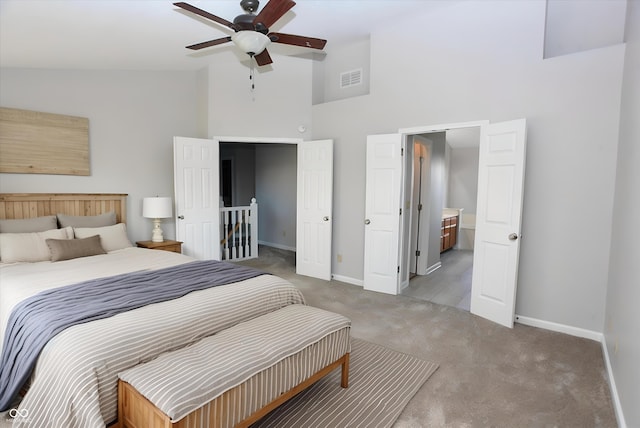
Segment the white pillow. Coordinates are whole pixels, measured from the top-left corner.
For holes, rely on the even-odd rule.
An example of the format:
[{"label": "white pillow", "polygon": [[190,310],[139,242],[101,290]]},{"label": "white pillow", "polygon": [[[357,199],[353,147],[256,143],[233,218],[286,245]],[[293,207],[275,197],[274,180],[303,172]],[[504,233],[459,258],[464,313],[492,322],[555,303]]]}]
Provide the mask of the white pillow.
[{"label": "white pillow", "polygon": [[100,235],[101,239],[101,244],[104,250],[108,252],[133,246],[127,237],[126,226],[124,223],[119,223],[115,225],[93,228],[73,228],[73,232],[76,238],[85,238],[96,235]]},{"label": "white pillow", "polygon": [[4,263],[27,262],[36,262],[50,260],[51,257],[48,245],[46,243],[46,239],[73,239],[73,231],[71,227],[61,229],[54,229],[42,232],[22,233],[0,233],[0,249],[1,261]]}]

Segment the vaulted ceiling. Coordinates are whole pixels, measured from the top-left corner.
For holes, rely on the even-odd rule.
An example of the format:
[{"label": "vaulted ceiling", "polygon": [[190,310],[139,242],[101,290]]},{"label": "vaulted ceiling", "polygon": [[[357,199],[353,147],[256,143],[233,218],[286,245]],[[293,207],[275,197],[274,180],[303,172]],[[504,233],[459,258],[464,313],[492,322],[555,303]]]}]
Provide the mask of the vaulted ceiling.
[{"label": "vaulted ceiling", "polygon": [[[231,44],[218,46],[195,52],[184,49],[187,45],[229,35],[232,31],[226,27],[197,17],[175,6],[171,0],[0,0],[0,67],[76,69],[118,69],[177,70],[199,69],[215,59],[217,51],[237,49]],[[371,28],[416,12],[443,7],[452,2],[440,0],[322,0],[297,0],[296,5],[272,26],[271,30],[328,39],[327,51],[332,45],[367,36]],[[230,21],[243,12],[238,0],[195,0],[186,2]],[[273,44],[269,48],[277,65],[277,55],[303,53],[305,49]],[[268,2],[261,0],[261,9]]]}]

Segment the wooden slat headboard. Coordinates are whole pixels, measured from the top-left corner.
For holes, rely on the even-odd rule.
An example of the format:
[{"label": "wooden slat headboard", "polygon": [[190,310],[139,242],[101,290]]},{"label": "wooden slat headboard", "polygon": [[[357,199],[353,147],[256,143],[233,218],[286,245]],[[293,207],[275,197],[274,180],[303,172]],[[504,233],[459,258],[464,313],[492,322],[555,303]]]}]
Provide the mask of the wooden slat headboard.
[{"label": "wooden slat headboard", "polygon": [[79,216],[85,216],[98,215],[115,210],[117,222],[126,223],[126,202],[127,194],[83,194],[71,193],[67,194],[61,193],[0,193],[0,219],[24,219],[50,215],[63,214]]}]

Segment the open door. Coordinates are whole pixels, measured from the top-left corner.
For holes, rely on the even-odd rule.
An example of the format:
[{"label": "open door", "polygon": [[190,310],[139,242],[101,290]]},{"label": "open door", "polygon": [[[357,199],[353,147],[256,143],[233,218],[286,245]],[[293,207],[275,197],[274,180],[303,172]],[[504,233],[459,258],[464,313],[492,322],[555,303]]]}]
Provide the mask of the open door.
[{"label": "open door", "polygon": [[296,273],[326,280],[331,280],[332,222],[333,178],[333,140],[299,142],[297,152],[297,216],[296,239]]},{"label": "open door", "polygon": [[176,211],[176,239],[183,242],[182,253],[200,259],[207,259],[220,260],[220,221],[219,198],[219,142],[214,140],[179,137],[174,137],[174,180]]},{"label": "open door", "polygon": [[385,135],[372,135],[367,137],[366,160],[366,183],[364,259],[364,289],[391,294],[397,294],[400,268],[400,233],[402,178],[402,134],[387,134]]},{"label": "open door", "polygon": [[472,283],[471,312],[495,322],[511,328],[514,320],[520,238],[526,144],[526,119],[491,124],[482,127],[480,144],[478,190]]}]

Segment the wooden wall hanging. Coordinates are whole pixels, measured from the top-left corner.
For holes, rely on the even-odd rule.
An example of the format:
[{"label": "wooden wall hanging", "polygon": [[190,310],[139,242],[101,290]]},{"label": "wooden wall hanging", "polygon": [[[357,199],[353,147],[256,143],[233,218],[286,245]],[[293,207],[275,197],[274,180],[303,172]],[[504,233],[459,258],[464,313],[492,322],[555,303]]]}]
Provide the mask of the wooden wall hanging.
[{"label": "wooden wall hanging", "polygon": [[90,175],[89,151],[89,120],[86,118],[0,107],[0,172],[9,173],[25,173],[48,174],[77,175],[86,176]]}]

